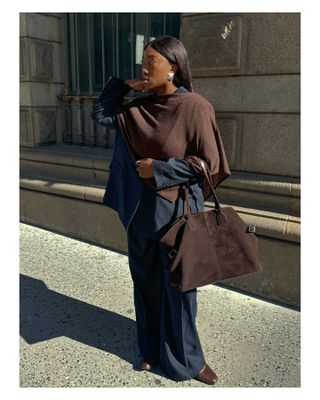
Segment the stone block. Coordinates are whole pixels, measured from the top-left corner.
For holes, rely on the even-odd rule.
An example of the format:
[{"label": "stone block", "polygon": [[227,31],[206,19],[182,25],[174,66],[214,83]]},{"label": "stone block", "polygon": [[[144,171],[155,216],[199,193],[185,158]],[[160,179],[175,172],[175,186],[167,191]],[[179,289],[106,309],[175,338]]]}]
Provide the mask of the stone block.
[{"label": "stone block", "polygon": [[26,39],[21,39],[20,42],[20,79],[21,81],[25,81],[28,80],[28,57],[27,50]]},{"label": "stone block", "polygon": [[[31,177],[32,185],[34,185],[36,177],[43,181],[49,181],[50,184],[44,183],[43,187],[39,189],[39,185],[32,186],[28,184],[27,188],[31,190],[41,190],[54,193],[61,196],[60,190],[57,184],[62,183],[67,183],[74,187],[77,187],[79,192],[77,197],[88,199],[91,195],[91,188],[105,188],[109,174],[109,168],[112,157],[112,151],[105,149],[63,145],[53,145],[49,146],[39,146],[34,149],[22,149],[20,152],[20,177],[24,177],[24,184],[28,181],[28,177]],[[103,192],[99,201],[102,202]]]},{"label": "stone block", "polygon": [[32,125],[31,124],[31,110],[29,109],[20,109],[20,146],[25,147],[32,147],[33,145]]},{"label": "stone block", "polygon": [[194,90],[203,96],[213,104],[217,112],[247,112],[286,113],[300,113],[300,75],[270,75],[268,76],[252,76],[201,78],[193,78],[193,84]]},{"label": "stone block", "polygon": [[64,18],[62,17],[66,14],[62,13],[41,13],[41,14],[52,17],[59,18],[59,19]]},{"label": "stone block", "polygon": [[229,165],[234,170],[278,175],[296,178],[300,178],[300,115],[296,114],[239,114],[219,113],[217,116],[217,122],[225,148]]},{"label": "stone block", "polygon": [[31,80],[36,81],[49,81],[53,79],[53,52],[52,43],[45,41],[32,39],[31,44],[31,60],[30,58],[31,66]]},{"label": "stone block", "polygon": [[19,16],[19,35],[20,37],[24,37],[27,36],[27,13],[20,13]]},{"label": "stone block", "polygon": [[98,148],[92,149],[86,146],[82,147],[78,146],[71,146],[64,144],[58,144],[54,146],[47,146],[30,149],[22,150],[20,155],[21,159],[42,163],[49,163],[63,165],[68,165],[80,169],[87,168],[91,170],[93,169],[99,169],[104,171],[109,170],[109,166],[113,155],[113,150],[111,149]]},{"label": "stone block", "polygon": [[43,178],[55,180],[63,182],[64,181],[72,182],[74,184],[85,184],[89,186],[105,186],[109,174],[105,171],[99,171],[89,167],[85,168],[78,168],[71,164],[71,159],[69,165],[55,164],[54,161],[48,162],[38,162],[31,160],[20,159],[21,174],[26,175],[36,176],[38,175]]},{"label": "stone block", "polygon": [[248,57],[246,74],[251,74],[300,73],[300,13],[255,13],[247,15],[249,28],[248,45]]},{"label": "stone block", "polygon": [[38,39],[28,38],[22,38],[20,41],[20,81],[47,82],[66,84],[66,70],[67,66],[64,57],[63,47],[62,44]]},{"label": "stone block", "polygon": [[53,72],[52,81],[56,83],[62,83],[66,86],[67,73],[66,72],[68,66],[65,57],[63,46],[62,44],[54,42],[51,42],[52,50],[53,68]]},{"label": "stone block", "polygon": [[[220,200],[224,203],[251,209],[258,210],[271,211],[285,215],[285,228],[288,228],[288,215],[299,217],[300,213],[300,198],[301,188],[300,179],[283,176],[264,174],[258,174],[243,172],[232,170],[231,177],[225,180],[222,185],[218,188]],[[279,220],[279,217],[270,215],[272,219]],[[290,240],[296,240],[292,236]]]},{"label": "stone block", "polygon": [[[300,198],[289,196],[281,195],[278,193],[268,193],[260,191],[254,191],[249,188],[241,189],[232,187],[228,180],[224,182],[224,186],[220,186],[217,190],[218,198],[225,204],[258,210],[273,211],[296,217],[299,217],[300,213]],[[288,229],[288,218],[284,225]],[[230,179],[234,176],[235,172],[233,172]],[[229,186],[226,187],[227,182]]]},{"label": "stone block", "polygon": [[31,106],[36,107],[49,106],[54,107],[61,106],[61,102],[58,98],[59,95],[63,95],[64,89],[64,84],[52,84],[45,82],[20,82],[20,106]]},{"label": "stone block", "polygon": [[42,110],[33,110],[34,116],[34,127],[37,144],[48,144],[56,142],[56,113],[54,109],[50,110],[46,109]]},{"label": "stone block", "polygon": [[51,15],[47,15],[38,13],[20,13],[20,20],[21,28],[20,33],[22,36],[26,36],[34,38],[62,43],[62,30],[61,19]]},{"label": "stone block", "polygon": [[263,237],[259,237],[259,257],[261,261],[262,271],[249,275],[231,279],[224,282],[225,284],[257,294],[264,297],[298,307],[300,306],[300,245],[289,242],[275,240]]},{"label": "stone block", "polygon": [[237,169],[242,171],[246,171],[294,177],[300,177],[300,115],[294,115],[275,114],[271,115],[258,115],[248,114],[243,117],[243,124],[241,154],[241,161]]},{"label": "stone block", "polygon": [[126,233],[116,212],[102,204],[98,204],[94,202],[81,200],[73,198],[53,195],[29,190],[20,190],[20,211],[21,221],[58,232],[62,234],[117,250],[123,251],[127,251]]},{"label": "stone block", "polygon": [[241,66],[241,60],[245,55],[246,48],[241,45],[244,42],[243,31],[244,33],[242,16],[229,14],[210,14],[204,13],[200,15],[190,16],[183,18],[182,35],[181,39],[187,50],[193,77],[201,77],[232,74],[241,72],[244,70]]},{"label": "stone block", "polygon": [[237,118],[217,118],[217,124],[222,138],[223,144],[225,149],[228,162],[230,168],[234,168],[236,164],[238,131],[237,128]]},{"label": "stone block", "polygon": [[[300,115],[294,114],[240,114],[219,113],[217,117],[217,121],[225,147],[228,161],[232,169],[242,171],[277,175],[298,178],[300,177]],[[223,121],[232,121],[234,116],[236,122],[233,123],[233,132],[231,127],[224,127]]]},{"label": "stone block", "polygon": [[27,82],[20,81],[20,92],[19,90],[20,97],[19,95],[20,103],[20,107],[26,106],[24,107],[29,107],[31,106],[30,91],[30,84],[31,83]]},{"label": "stone block", "polygon": [[[202,15],[202,13],[196,12],[190,12],[185,13],[182,13],[182,18],[187,17],[198,15]],[[209,14],[211,13],[207,13],[205,14]]]}]

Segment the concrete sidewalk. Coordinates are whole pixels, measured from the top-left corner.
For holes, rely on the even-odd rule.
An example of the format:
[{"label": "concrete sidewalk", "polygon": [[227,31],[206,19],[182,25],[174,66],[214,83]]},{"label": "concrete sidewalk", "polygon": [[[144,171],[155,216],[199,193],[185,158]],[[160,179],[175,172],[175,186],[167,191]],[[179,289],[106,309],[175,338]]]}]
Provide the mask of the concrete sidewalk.
[{"label": "concrete sidewalk", "polygon": [[[195,380],[175,382],[167,378],[160,369],[150,372],[135,371],[133,367],[139,359],[136,338],[136,331],[131,279],[126,255],[98,247],[21,223],[20,238],[21,303],[20,337],[20,387],[209,387]],[[198,305],[197,326],[206,360],[220,377],[216,387],[300,387],[300,312],[254,298],[214,285],[198,289]]]}]

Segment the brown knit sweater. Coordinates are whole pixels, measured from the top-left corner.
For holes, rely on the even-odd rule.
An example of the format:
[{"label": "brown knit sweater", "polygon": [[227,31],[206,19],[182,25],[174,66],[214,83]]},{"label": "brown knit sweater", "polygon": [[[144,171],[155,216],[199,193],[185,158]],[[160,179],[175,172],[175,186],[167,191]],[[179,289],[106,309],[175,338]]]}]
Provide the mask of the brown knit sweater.
[{"label": "brown knit sweater", "polygon": [[[199,94],[195,92],[184,92],[186,93],[155,94],[133,100],[130,104],[121,107],[117,110],[116,117],[130,152],[134,160],[145,158],[151,158],[161,160],[165,160],[171,157],[186,160],[196,172],[202,172],[199,159],[205,160],[209,168],[215,189],[226,177],[231,176],[221,137],[215,119],[215,114],[212,104]],[[157,190],[157,194],[173,202],[178,196],[178,187]],[[208,182],[204,181],[203,185],[204,199],[208,198],[211,192]],[[152,179],[144,179],[149,186],[153,186]]]}]

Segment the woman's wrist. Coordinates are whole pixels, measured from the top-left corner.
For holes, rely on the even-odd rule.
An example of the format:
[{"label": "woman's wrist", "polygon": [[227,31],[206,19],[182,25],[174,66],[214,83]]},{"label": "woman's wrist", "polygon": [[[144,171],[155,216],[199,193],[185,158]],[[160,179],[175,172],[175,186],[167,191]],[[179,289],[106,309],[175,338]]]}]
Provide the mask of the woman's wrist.
[{"label": "woman's wrist", "polygon": [[130,80],[124,80],[123,83],[131,87],[132,87],[130,84]]}]

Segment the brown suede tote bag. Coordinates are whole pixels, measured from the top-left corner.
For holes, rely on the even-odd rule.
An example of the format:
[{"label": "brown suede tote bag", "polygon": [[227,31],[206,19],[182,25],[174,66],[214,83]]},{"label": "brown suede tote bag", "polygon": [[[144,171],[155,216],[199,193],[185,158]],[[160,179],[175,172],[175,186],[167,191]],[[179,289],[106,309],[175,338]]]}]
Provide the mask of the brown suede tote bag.
[{"label": "brown suede tote bag", "polygon": [[203,161],[202,167],[211,187],[215,205],[214,209],[194,214],[190,214],[188,195],[188,185],[184,185],[184,214],[176,220],[159,241],[165,248],[171,261],[168,270],[170,284],[183,292],[199,287],[242,275],[260,271],[261,267],[258,260],[258,241],[255,235],[255,226],[246,224],[232,207],[221,207],[213,187],[210,175],[207,171],[207,165]]}]

